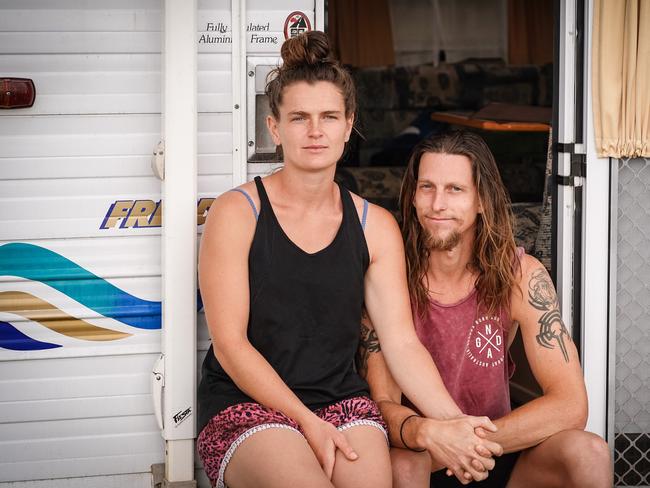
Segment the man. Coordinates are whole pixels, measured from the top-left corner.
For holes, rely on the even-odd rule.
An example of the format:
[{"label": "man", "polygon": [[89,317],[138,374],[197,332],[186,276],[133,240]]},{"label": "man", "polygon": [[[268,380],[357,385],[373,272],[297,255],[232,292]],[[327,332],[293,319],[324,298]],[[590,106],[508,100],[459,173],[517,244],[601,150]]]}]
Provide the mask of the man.
[{"label": "man", "polygon": [[[418,337],[430,352],[453,399],[465,414],[490,417],[499,429],[494,433],[476,429],[478,434],[501,445],[506,454],[496,460],[496,468],[471,485],[498,487],[612,487],[612,472],[608,446],[600,437],[583,431],[587,415],[587,398],[577,351],[559,313],[557,297],[549,275],[539,261],[514,246],[509,200],[490,149],[478,135],[467,132],[452,132],[421,142],[414,150],[407,168],[400,198],[410,294]],[[398,487],[428,487],[430,482],[436,488],[470,483],[472,476],[467,473],[457,479],[447,475],[459,468],[447,464],[446,439],[456,427],[453,420],[423,418],[416,413],[406,398],[401,405],[401,394],[386,366],[371,324],[363,319],[360,369],[367,374],[373,398],[378,402],[391,434],[394,485]],[[508,352],[519,326],[528,361],[544,395],[511,411],[508,381],[513,369]]]}]

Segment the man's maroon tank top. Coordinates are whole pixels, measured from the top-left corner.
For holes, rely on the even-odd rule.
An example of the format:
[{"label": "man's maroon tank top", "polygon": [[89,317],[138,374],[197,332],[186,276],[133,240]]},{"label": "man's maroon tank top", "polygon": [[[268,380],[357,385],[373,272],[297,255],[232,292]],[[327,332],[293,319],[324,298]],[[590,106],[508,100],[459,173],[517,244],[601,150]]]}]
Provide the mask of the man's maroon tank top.
[{"label": "man's maroon tank top", "polygon": [[[507,349],[507,343],[512,324],[509,311],[503,309],[494,314],[482,313],[478,305],[478,294],[475,288],[469,295],[456,303],[447,305],[431,300],[424,317],[421,318],[414,314],[416,332],[420,340],[430,353],[451,396],[466,415],[487,416],[492,419],[497,419],[510,412],[509,378],[514,371],[514,366]],[[523,253],[523,249],[517,249],[518,259]]]}]

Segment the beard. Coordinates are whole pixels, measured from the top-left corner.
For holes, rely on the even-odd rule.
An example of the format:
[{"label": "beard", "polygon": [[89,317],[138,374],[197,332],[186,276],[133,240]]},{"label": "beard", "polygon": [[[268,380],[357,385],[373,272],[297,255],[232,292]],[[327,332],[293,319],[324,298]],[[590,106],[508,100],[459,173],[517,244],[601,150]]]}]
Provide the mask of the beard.
[{"label": "beard", "polygon": [[445,236],[433,235],[430,231],[426,230],[426,246],[431,251],[450,251],[456,247],[461,241],[461,234],[457,231],[454,230]]}]

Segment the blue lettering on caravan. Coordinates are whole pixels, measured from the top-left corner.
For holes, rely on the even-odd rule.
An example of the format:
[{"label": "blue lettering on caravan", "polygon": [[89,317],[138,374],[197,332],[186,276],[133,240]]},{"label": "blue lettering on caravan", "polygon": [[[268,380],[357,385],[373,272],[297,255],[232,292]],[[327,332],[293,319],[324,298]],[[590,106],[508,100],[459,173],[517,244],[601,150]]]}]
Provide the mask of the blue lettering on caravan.
[{"label": "blue lettering on caravan", "polygon": [[[126,229],[151,228],[161,227],[162,223],[163,205],[162,201],[144,200],[118,200],[111,203],[101,224],[99,229],[109,229],[113,228]],[[205,223],[210,206],[214,202],[215,198],[201,198],[197,203],[197,225],[202,225]]]}]

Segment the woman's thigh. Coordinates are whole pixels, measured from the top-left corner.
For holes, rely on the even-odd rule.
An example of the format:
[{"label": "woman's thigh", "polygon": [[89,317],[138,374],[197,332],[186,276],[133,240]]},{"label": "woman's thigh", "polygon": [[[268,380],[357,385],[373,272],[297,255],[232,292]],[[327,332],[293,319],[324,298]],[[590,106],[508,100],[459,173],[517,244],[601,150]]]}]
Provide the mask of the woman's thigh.
[{"label": "woman's thigh", "polygon": [[[232,405],[215,415],[202,430],[197,440],[197,451],[203,463],[206,473],[214,486],[220,488],[224,487],[224,478],[228,477],[231,486],[278,486],[274,481],[274,473],[282,479],[294,479],[301,480],[309,474],[309,479],[315,478],[314,486],[333,486],[329,484],[318,484],[318,477],[325,477],[311,449],[302,435],[298,424],[277,410],[252,402]],[[235,462],[235,469],[230,469],[231,462]],[[294,464],[294,459],[300,459],[300,463]]]},{"label": "woman's thigh", "polygon": [[289,429],[269,428],[255,433],[249,437],[237,448],[225,470],[225,481],[229,488],[267,487],[272,488],[284,488],[290,486],[296,486],[332,488],[332,484],[327,478],[306,440],[300,433]]},{"label": "woman's thigh", "polygon": [[384,432],[374,426],[366,425],[358,425],[342,431],[348,441],[359,457],[354,461],[348,461],[341,452],[337,451],[332,480],[334,485],[338,488],[356,487],[383,488],[390,488],[392,484],[391,477],[391,465],[388,445]]}]

